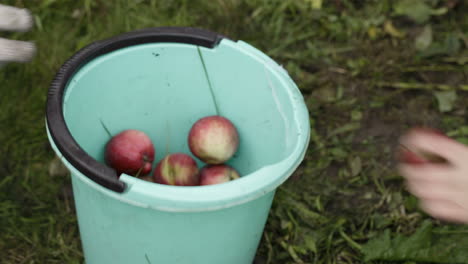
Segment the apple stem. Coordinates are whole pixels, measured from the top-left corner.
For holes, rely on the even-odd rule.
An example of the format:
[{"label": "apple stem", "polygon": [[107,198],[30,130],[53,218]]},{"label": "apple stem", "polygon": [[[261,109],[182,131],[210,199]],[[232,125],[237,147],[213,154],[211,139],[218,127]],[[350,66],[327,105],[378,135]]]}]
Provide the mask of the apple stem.
[{"label": "apple stem", "polygon": [[141,172],[144,166],[144,165],[141,167],[140,167],[135,176],[137,178],[139,178]]},{"label": "apple stem", "polygon": [[215,108],[217,116],[218,115],[220,115],[219,109],[218,106],[214,93],[213,89],[209,76],[205,62],[200,48],[201,47],[197,46],[197,50],[202,64],[205,75],[206,78],[209,86]]},{"label": "apple stem", "polygon": [[112,135],[107,127],[104,123],[101,118],[99,119],[101,124],[108,135],[110,139],[111,137],[112,139]]}]

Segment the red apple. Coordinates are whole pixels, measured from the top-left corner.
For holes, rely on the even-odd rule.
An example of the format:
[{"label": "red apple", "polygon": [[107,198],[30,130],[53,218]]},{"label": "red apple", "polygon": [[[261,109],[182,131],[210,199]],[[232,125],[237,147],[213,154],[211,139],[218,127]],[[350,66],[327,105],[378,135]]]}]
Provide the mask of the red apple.
[{"label": "red apple", "polygon": [[188,140],[189,147],[194,156],[195,156],[207,164],[221,164],[230,159],[234,155],[238,148],[239,142],[239,138],[237,130],[230,120],[221,116],[209,116],[200,119],[193,125],[189,133]]},{"label": "red apple", "polygon": [[126,130],[112,137],[110,141],[106,144],[105,153],[105,160],[108,165],[116,170],[118,174],[124,173],[135,176],[142,176],[150,173],[152,168],[152,163],[154,160],[155,150],[152,142],[148,136],[144,132],[136,130]]},{"label": "red apple", "polygon": [[401,162],[415,165],[427,163],[447,163],[448,161],[444,158],[438,155],[430,153],[419,151],[413,151],[408,148],[404,147],[400,149],[399,158]]},{"label": "red apple", "polygon": [[200,171],[200,185],[209,185],[218,184],[230,181],[241,177],[239,174],[234,168],[224,164],[219,165],[207,165],[203,167]]},{"label": "red apple", "polygon": [[[447,163],[448,161],[444,158],[438,155],[433,153],[429,153],[421,151],[413,150],[406,146],[400,145],[398,153],[398,157],[401,162],[411,164],[418,165],[426,163]],[[423,133],[437,136],[446,138],[450,138],[444,134],[444,133],[436,129],[424,127],[418,127],[411,129],[411,133]]]},{"label": "red apple", "polygon": [[186,154],[182,153],[174,153],[168,155],[161,160],[156,167],[153,174],[154,182],[162,184],[182,186],[195,186],[199,184],[199,179],[198,168],[195,160],[190,156]]},{"label": "red apple", "polygon": [[399,148],[398,153],[397,152],[399,161],[401,162],[416,165],[423,164],[427,162],[424,158],[412,151],[408,149],[408,148],[401,145]]}]

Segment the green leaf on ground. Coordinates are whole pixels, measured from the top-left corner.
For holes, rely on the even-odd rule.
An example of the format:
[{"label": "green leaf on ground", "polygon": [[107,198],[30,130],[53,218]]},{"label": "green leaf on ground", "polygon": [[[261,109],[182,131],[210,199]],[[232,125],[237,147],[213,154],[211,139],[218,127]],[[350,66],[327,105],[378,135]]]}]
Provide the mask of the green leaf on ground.
[{"label": "green leaf on ground", "polygon": [[66,167],[62,162],[59,157],[55,157],[49,164],[48,172],[51,177],[64,177],[68,176],[69,172],[69,171]]},{"label": "green leaf on ground", "polygon": [[363,116],[362,110],[361,112],[359,109],[355,109],[351,111],[351,120],[353,121],[357,121],[362,120]]},{"label": "green leaf on ground", "polygon": [[321,9],[322,7],[323,1],[321,0],[306,0],[306,2],[309,2],[312,8],[315,9]]},{"label": "green leaf on ground", "polygon": [[415,47],[416,49],[421,51],[426,49],[431,45],[432,41],[432,28],[430,25],[426,25],[420,34],[416,37],[415,42]]},{"label": "green leaf on ground", "polygon": [[449,33],[446,37],[444,41],[445,42],[435,42],[433,43],[419,55],[423,56],[421,57],[428,57],[444,55],[454,55],[458,53],[461,49],[462,48],[460,38],[457,34],[453,33]]},{"label": "green leaf on ground", "polygon": [[452,90],[450,91],[446,91],[434,92],[434,94],[438,102],[439,110],[441,112],[448,112],[452,110],[454,106],[457,96],[456,91]]},{"label": "green leaf on ground", "polygon": [[457,230],[447,230],[447,228],[434,228],[431,222],[427,220],[420,227],[413,235],[408,236],[404,236],[400,234],[391,237],[391,231],[387,228],[384,233],[372,239],[361,248],[366,261],[378,260],[389,261],[411,261],[450,264],[461,264],[468,263],[468,252],[466,249],[468,246],[468,236],[462,232],[457,232]]},{"label": "green leaf on ground", "polygon": [[460,39],[458,35],[454,33],[451,33],[447,35],[447,36],[444,43],[444,46],[448,54],[451,55],[458,53],[460,51],[461,47]]},{"label": "green leaf on ground", "polygon": [[396,28],[393,24],[391,20],[389,20],[384,23],[384,31],[393,37],[398,38],[402,38],[405,36],[405,32],[403,32]]},{"label": "green leaf on ground", "polygon": [[349,164],[351,171],[351,176],[357,176],[360,172],[361,174],[362,168],[362,162],[359,156],[358,156],[349,160]]},{"label": "green leaf on ground", "polygon": [[401,0],[396,3],[394,7],[394,11],[396,15],[401,15],[406,16],[418,23],[423,23],[429,20],[430,17],[433,12],[432,8],[424,1],[420,0]]}]

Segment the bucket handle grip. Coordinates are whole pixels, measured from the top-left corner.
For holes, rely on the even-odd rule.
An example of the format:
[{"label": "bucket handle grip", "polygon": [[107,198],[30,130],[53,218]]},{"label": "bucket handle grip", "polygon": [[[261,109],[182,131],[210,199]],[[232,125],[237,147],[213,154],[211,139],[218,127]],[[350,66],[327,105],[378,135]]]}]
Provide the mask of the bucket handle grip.
[{"label": "bucket handle grip", "polygon": [[214,32],[202,29],[187,27],[157,27],[128,32],[111,38],[95,42],[83,48],[65,62],[61,67],[55,76],[49,88],[46,107],[46,116],[47,128],[54,143],[65,159],[73,166],[84,175],[100,185],[113,191],[121,193],[125,191],[126,187],[125,183],[119,180],[119,176],[115,170],[108,166],[94,159],[82,149],[72,136],[65,122],[63,111],[63,101],[66,88],[70,80],[79,69],[88,62],[102,55],[130,46],[149,43],[168,42],[185,43],[209,48],[213,48],[218,45],[221,40],[226,37]]}]

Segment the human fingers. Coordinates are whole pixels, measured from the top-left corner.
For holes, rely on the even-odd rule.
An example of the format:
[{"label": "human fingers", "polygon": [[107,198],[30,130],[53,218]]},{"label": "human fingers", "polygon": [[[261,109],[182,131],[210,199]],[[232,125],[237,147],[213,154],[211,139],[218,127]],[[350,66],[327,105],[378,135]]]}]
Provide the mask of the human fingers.
[{"label": "human fingers", "polygon": [[468,210],[453,202],[445,200],[439,200],[425,199],[420,202],[420,207],[427,213],[435,218],[447,221],[461,223],[468,223]]},{"label": "human fingers", "polygon": [[453,188],[450,184],[435,184],[431,182],[423,181],[407,181],[406,186],[408,191],[417,197],[421,199],[442,200],[449,200],[453,201],[457,199],[456,194],[457,196],[457,190]]},{"label": "human fingers", "polygon": [[428,163],[420,164],[416,165],[404,163],[400,163],[397,167],[398,172],[405,178],[408,180],[417,181],[423,181],[430,182],[434,184],[440,184],[457,181],[453,177],[457,172],[455,167],[446,164]]}]

